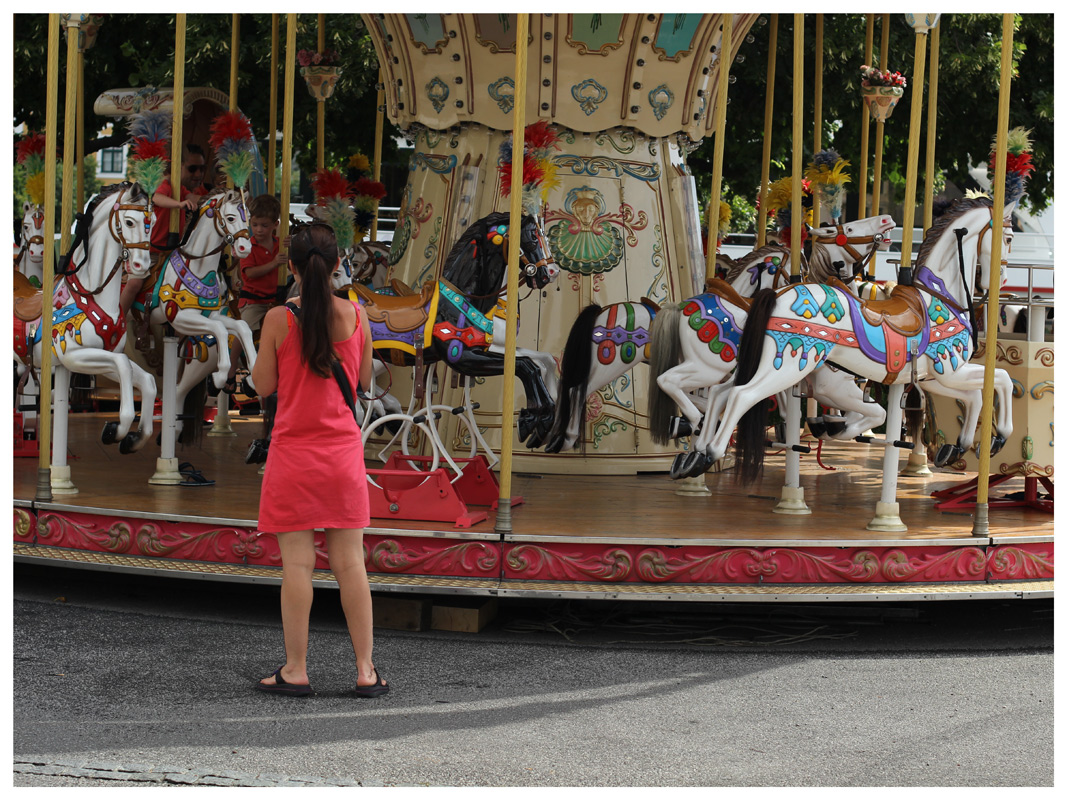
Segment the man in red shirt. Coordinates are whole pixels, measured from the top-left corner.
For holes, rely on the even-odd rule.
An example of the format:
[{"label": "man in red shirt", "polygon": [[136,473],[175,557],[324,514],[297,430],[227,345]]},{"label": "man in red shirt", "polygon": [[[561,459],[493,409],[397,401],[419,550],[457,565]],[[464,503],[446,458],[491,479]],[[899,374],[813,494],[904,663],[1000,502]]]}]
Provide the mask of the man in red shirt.
[{"label": "man in red shirt", "polygon": [[[180,200],[175,202],[169,179],[164,181],[153,196],[152,201],[155,209],[153,226],[151,234],[152,251],[156,254],[168,252],[167,242],[169,233],[171,208],[180,208],[178,235],[184,231],[186,222],[186,210],[195,210],[203,193],[203,184],[206,165],[206,160],[202,149],[193,143],[184,150],[181,174]],[[129,278],[123,288],[120,298],[120,306],[123,313],[127,313],[140,293],[144,282],[144,278]]]}]

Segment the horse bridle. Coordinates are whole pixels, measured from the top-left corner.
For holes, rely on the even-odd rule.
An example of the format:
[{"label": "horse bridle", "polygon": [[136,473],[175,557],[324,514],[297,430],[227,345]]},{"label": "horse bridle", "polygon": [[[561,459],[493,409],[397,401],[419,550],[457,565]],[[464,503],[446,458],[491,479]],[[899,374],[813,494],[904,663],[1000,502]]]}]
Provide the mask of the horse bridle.
[{"label": "horse bridle", "polygon": [[865,257],[851,245],[856,244],[880,244],[886,240],[886,235],[880,232],[872,235],[851,237],[845,234],[843,225],[839,222],[836,226],[837,232],[834,236],[812,236],[813,245],[817,243],[824,244],[835,244],[843,248],[853,259],[853,272],[857,275],[856,264],[859,269],[858,274],[865,274],[867,266],[873,257],[877,247],[870,247]]},{"label": "horse bridle", "polygon": [[245,216],[245,209],[243,189],[238,207],[242,221],[246,223],[245,227],[234,234],[227,230],[221,214],[217,213],[220,199],[224,196],[220,194],[198,210],[199,216],[206,216],[213,221],[216,232],[222,239],[221,243],[211,251],[202,255],[195,256],[190,254],[180,246],[177,251],[188,261],[199,259],[208,258],[221,252],[227,247],[233,245],[238,238],[250,239]]},{"label": "horse bridle", "polygon": [[[43,234],[39,234],[30,237],[22,242],[19,252],[15,258],[14,263],[16,267],[21,263],[23,257],[28,251],[30,245],[37,244],[44,245],[44,239]],[[38,207],[32,214],[32,218],[36,228],[43,230],[44,220],[44,215],[43,210]]]}]

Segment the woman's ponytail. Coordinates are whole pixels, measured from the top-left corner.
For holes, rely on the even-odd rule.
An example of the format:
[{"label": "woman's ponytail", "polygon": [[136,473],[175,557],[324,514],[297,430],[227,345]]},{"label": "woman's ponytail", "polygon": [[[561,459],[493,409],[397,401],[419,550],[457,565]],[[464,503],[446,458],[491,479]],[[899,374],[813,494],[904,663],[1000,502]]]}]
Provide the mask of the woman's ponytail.
[{"label": "woman's ponytail", "polygon": [[290,259],[300,272],[301,313],[299,319],[302,341],[302,359],[312,372],[324,378],[332,376],[331,365],[336,356],[332,346],[330,331],[333,312],[332,295],[330,284],[331,276],[338,259],[336,240],[333,230],[323,223],[314,223],[302,228],[293,235],[290,250]]}]

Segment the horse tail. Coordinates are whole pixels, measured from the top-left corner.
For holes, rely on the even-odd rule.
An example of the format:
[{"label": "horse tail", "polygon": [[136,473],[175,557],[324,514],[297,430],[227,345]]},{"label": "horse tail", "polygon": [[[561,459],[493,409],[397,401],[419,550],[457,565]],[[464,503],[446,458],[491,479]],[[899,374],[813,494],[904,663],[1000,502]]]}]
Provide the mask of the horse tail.
[{"label": "horse tail", "polygon": [[546,441],[562,440],[566,435],[574,411],[580,406],[584,417],[591,366],[592,336],[596,321],[603,309],[600,305],[593,303],[582,310],[572,326],[562,355],[559,393],[553,424]]},{"label": "horse tail", "polygon": [[649,361],[651,373],[648,390],[648,415],[651,438],[654,443],[664,445],[669,442],[670,419],[676,410],[676,405],[666,393],[659,387],[658,379],[661,374],[678,365],[681,359],[680,317],[681,313],[680,308],[677,304],[669,304],[661,309],[656,315],[650,327],[650,356]]},{"label": "horse tail", "polygon": [[184,420],[178,442],[183,445],[195,445],[201,441],[204,427],[204,411],[208,394],[205,380],[200,382],[190,390],[186,395],[181,413]]},{"label": "horse tail", "polygon": [[[749,383],[760,366],[767,326],[777,298],[774,289],[761,289],[754,295],[741,337],[734,383],[735,388]],[[736,439],[737,479],[745,485],[756,480],[762,470],[765,450],[765,433],[770,400],[764,399],[752,406],[740,419],[737,428]]]},{"label": "horse tail", "polygon": [[[917,447],[922,440],[925,417],[924,409],[920,407],[922,403],[921,389],[913,384],[907,391],[906,395],[908,402],[904,414],[904,419],[909,438]],[[915,452],[921,452],[918,448]]]}]

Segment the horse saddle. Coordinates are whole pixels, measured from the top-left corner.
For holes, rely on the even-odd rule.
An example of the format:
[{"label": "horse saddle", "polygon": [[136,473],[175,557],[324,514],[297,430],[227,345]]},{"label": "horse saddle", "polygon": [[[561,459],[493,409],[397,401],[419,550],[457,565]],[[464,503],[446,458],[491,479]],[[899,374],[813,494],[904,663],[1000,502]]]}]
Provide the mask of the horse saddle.
[{"label": "horse saddle", "polygon": [[41,318],[43,310],[43,292],[41,288],[35,287],[22,272],[14,271],[14,316],[24,322],[32,322]]},{"label": "horse saddle", "polygon": [[884,324],[893,330],[905,336],[914,336],[922,331],[927,318],[924,304],[921,295],[915,287],[906,285],[896,285],[888,299],[879,301],[865,301],[861,307],[864,318],[872,327]]},{"label": "horse saddle", "polygon": [[364,303],[364,307],[370,321],[383,324],[390,330],[396,332],[405,332],[414,330],[424,325],[428,318],[428,306],[437,290],[437,284],[431,281],[424,285],[420,293],[394,296],[379,294],[360,284],[354,284],[352,289]]},{"label": "horse saddle", "polygon": [[390,280],[390,286],[397,297],[398,296],[410,296],[415,294],[413,289],[400,279],[394,278]]}]

